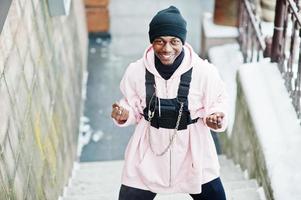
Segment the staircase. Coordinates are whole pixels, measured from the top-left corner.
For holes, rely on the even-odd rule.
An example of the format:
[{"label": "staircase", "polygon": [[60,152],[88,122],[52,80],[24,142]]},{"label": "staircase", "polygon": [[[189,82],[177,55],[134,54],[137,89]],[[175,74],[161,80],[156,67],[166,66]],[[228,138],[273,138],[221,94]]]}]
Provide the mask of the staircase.
[{"label": "staircase", "polygon": [[[70,181],[69,185],[65,190],[64,197],[59,198],[63,200],[117,200],[119,191],[121,174],[123,161],[104,161],[106,162],[80,163],[75,166],[74,172]],[[225,189],[226,195],[228,200],[264,200],[263,194],[259,188],[256,181],[246,179],[239,166],[235,166],[235,164],[224,156],[219,156],[221,167],[221,178]],[[192,198],[186,194],[175,194],[171,195],[157,195],[155,200],[191,200]]]}]

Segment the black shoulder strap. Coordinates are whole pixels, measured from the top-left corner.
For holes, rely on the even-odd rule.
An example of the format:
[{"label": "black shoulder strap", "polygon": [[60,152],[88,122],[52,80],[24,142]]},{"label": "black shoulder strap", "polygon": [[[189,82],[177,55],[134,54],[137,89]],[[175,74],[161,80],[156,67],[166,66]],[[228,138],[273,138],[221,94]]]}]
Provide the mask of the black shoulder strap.
[{"label": "black shoulder strap", "polygon": [[146,105],[148,105],[148,102],[149,104],[151,98],[155,91],[155,82],[154,75],[151,73],[146,69],[145,78],[146,94]]},{"label": "black shoulder strap", "polygon": [[184,104],[187,100],[188,95],[190,86],[192,71],[192,67],[190,70],[181,75],[180,83],[179,86],[178,91],[178,95],[177,97],[180,102],[184,102]]},{"label": "black shoulder strap", "polygon": [[[187,100],[188,95],[190,86],[192,71],[192,67],[190,70],[181,75],[181,77],[179,86],[178,91],[178,95],[177,97],[180,102],[186,102]],[[145,77],[146,95],[146,102],[147,104],[150,100],[155,91],[155,82],[154,75],[151,73],[146,69]]]}]

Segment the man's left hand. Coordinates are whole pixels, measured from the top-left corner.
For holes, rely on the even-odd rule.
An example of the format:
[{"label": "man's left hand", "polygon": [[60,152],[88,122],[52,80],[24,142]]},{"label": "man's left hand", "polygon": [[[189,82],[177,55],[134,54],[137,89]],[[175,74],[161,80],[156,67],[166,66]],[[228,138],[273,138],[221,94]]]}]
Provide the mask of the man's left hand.
[{"label": "man's left hand", "polygon": [[206,118],[206,122],[207,126],[213,129],[220,129],[222,126],[223,119],[224,117],[224,113],[220,112],[215,112],[217,113],[213,113],[207,117]]}]

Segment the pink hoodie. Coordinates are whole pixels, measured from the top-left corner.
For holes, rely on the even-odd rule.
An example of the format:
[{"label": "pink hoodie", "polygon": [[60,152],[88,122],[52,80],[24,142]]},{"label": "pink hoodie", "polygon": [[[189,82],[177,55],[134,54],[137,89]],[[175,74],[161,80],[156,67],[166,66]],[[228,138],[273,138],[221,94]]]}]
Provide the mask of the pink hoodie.
[{"label": "pink hoodie", "polygon": [[[219,166],[218,159],[214,143],[209,129],[204,122],[205,117],[215,112],[223,112],[225,115],[222,128],[214,131],[220,132],[225,130],[227,123],[227,106],[228,108],[227,96],[223,82],[220,77],[216,68],[208,62],[201,59],[198,56],[192,49],[190,45],[186,43],[184,47],[185,55],[181,64],[168,81],[161,77],[154,66],[154,52],[151,46],[145,51],[143,58],[129,65],[120,83],[120,88],[124,98],[120,100],[119,104],[129,110],[129,117],[125,124],[118,124],[115,122],[118,126],[127,126],[131,124],[136,124],[135,130],[128,144],[125,154],[125,163],[122,178],[122,184],[133,187],[151,191],[157,193],[186,193],[195,194],[201,192],[201,185],[219,177]],[[160,98],[176,98],[181,75],[190,69],[193,66],[190,88],[188,96],[188,104],[192,119],[201,117],[195,124],[190,124],[186,130],[178,131],[175,139],[170,149],[162,156],[156,156],[150,147],[150,142],[153,150],[157,153],[161,153],[169,143],[171,135],[175,132],[173,129],[157,128],[151,127],[148,132],[148,123],[141,114],[146,105],[145,76],[145,68],[155,75],[156,87],[156,96]]]}]

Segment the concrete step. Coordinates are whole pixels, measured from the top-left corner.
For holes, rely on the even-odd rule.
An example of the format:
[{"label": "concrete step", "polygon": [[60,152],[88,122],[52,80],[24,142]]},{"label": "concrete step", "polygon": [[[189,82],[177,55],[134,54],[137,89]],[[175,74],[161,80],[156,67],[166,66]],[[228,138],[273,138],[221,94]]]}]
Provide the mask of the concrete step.
[{"label": "concrete step", "polygon": [[225,167],[226,166],[240,169],[239,166],[240,165],[235,165],[235,164],[232,160],[228,159],[225,155],[219,155],[218,158],[219,162],[222,167]]},{"label": "concrete step", "polygon": [[248,189],[244,189],[234,190],[227,193],[226,192],[227,198],[229,200],[261,200],[260,196],[257,190],[259,189],[251,188]]},{"label": "concrete step", "polygon": [[[84,195],[77,195],[79,196],[74,196],[64,197],[63,200],[116,200],[118,199],[118,195],[114,195],[116,196],[114,197],[110,195],[88,195],[82,196]],[[168,195],[164,195],[160,194],[162,195],[157,195],[155,198],[155,200],[192,200],[192,199],[189,195],[185,194],[178,194]]]},{"label": "concrete step", "polygon": [[[69,185],[65,193],[63,200],[110,200],[117,199],[119,191],[121,174],[123,165],[123,161],[105,161],[103,162],[99,162],[81,163],[77,166]],[[243,172],[238,165],[235,165],[232,160],[227,159],[224,155],[218,157],[221,165],[221,177],[226,193],[227,199],[232,200],[260,200],[260,197],[257,191],[258,187],[256,180],[247,180]],[[158,194],[154,200],[191,200],[192,198],[186,194]]]},{"label": "concrete step", "polygon": [[224,188],[226,191],[230,191],[242,189],[256,189],[258,188],[258,184],[257,184],[256,180],[253,179],[253,180],[234,181],[223,181]]},{"label": "concrete step", "polygon": [[[118,194],[119,190],[119,185],[114,183],[94,182],[92,186],[90,183],[83,182],[85,183],[78,184],[71,187],[67,190],[67,196],[88,196],[90,195],[101,196],[104,194]],[[246,181],[223,182],[226,193],[228,196],[232,195],[234,191],[238,191],[252,189],[256,190],[258,188],[257,184],[255,180],[250,180]],[[177,194],[179,195],[158,195],[160,198],[167,199],[170,197],[178,197],[176,196],[183,197],[187,195]]]},{"label": "concrete step", "polygon": [[[91,188],[91,184],[87,184],[86,183],[82,184],[76,185],[71,188],[67,190],[67,196],[88,195],[101,195],[104,193],[115,193],[115,194],[119,192],[119,185],[113,184],[115,183],[107,184],[100,183],[94,184]],[[224,183],[224,187],[227,194],[228,194],[235,190],[248,189],[257,189],[257,185],[256,181],[252,180],[254,181],[244,181],[226,182]]]},{"label": "concrete step", "polygon": [[82,196],[84,195],[72,196],[68,196],[63,198],[63,200],[116,200],[118,199],[118,195],[117,193],[115,197],[109,194],[110,195],[90,195]]},{"label": "concrete step", "polygon": [[160,195],[158,194],[155,198],[155,200],[192,200],[192,198],[187,194],[166,194],[168,195],[160,194]]}]

